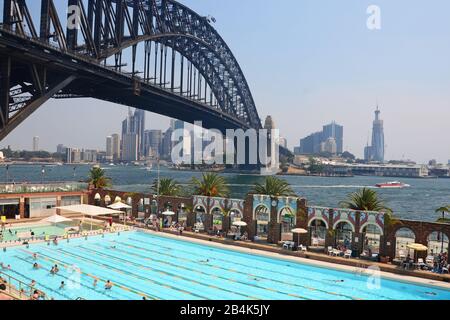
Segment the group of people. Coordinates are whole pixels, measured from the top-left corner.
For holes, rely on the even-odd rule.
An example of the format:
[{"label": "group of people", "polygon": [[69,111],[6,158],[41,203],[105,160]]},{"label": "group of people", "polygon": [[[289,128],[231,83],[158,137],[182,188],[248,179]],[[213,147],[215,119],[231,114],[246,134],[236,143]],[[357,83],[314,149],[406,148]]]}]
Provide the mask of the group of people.
[{"label": "group of people", "polygon": [[433,267],[432,272],[442,274],[446,268],[448,273],[448,254],[449,253],[445,252],[434,256],[433,263]]}]

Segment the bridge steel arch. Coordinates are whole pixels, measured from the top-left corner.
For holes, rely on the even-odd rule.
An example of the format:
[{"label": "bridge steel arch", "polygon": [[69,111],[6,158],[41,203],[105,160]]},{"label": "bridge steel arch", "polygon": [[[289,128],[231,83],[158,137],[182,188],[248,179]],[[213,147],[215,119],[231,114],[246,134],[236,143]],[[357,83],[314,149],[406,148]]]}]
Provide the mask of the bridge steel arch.
[{"label": "bridge steel arch", "polygon": [[4,0],[0,23],[0,141],[50,98],[66,99],[87,97],[113,102],[161,114],[189,122],[202,120],[205,128],[217,128],[223,132],[227,129],[248,128],[261,129],[261,122],[249,86],[236,59],[228,46],[211,24],[214,19],[202,16],[174,0]]}]

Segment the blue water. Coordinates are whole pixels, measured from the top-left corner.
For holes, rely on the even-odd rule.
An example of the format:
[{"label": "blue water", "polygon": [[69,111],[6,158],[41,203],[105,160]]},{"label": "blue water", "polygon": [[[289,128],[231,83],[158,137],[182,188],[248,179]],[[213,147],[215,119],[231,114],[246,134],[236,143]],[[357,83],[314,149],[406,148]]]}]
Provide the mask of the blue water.
[{"label": "blue water", "polygon": [[[403,182],[411,185],[411,188],[401,189],[376,189],[380,196],[389,208],[393,209],[395,215],[400,218],[428,221],[434,222],[441,217],[441,213],[436,213],[435,209],[444,205],[448,205],[450,190],[450,179],[422,179],[398,178]],[[347,178],[329,177],[285,176],[281,178],[285,178],[299,196],[305,197],[310,205],[329,207],[339,207],[339,202],[345,200],[348,194],[356,191],[363,187],[374,187],[375,184],[393,180],[393,178],[377,177],[365,177],[359,176]],[[83,165],[45,166],[45,175],[42,176],[40,165],[11,165],[8,171],[9,181],[21,182],[60,181],[71,181],[86,180],[91,166]],[[128,192],[141,192],[152,193],[151,186],[157,177],[156,170],[147,171],[144,167],[124,166],[104,166],[107,176],[112,179],[112,188]],[[257,175],[249,175],[229,173],[223,174],[231,188],[231,196],[235,198],[244,198],[249,191],[253,188],[256,182],[262,182],[264,177]],[[161,167],[161,177],[173,178],[187,188],[192,177],[200,177],[202,172],[194,172],[174,171]],[[0,168],[0,181],[6,181],[6,168],[3,164]]]},{"label": "blue water", "polygon": [[[5,252],[0,252],[0,262],[11,265],[12,269],[4,272],[27,283],[33,280],[37,282],[36,287],[55,299],[74,299],[79,298],[101,300],[115,299],[126,300],[156,299],[171,300],[197,300],[216,299],[225,300],[287,299],[342,300],[363,299],[376,300],[385,299],[410,300],[450,299],[450,291],[445,290],[382,279],[379,287],[370,287],[367,276],[327,269],[254,255],[247,254],[139,232],[124,232],[119,235],[115,234],[88,238],[71,239],[69,243],[62,241],[58,246],[42,244],[31,245],[28,249],[24,247],[10,248]],[[36,270],[32,269],[34,252],[38,254],[38,262],[43,268]],[[49,271],[54,264],[58,264],[60,271],[57,275],[50,275]],[[111,290],[104,290],[104,284],[109,279],[114,285]],[[64,289],[58,289],[62,280],[67,284]],[[92,286],[94,277],[98,278],[97,287]]]}]

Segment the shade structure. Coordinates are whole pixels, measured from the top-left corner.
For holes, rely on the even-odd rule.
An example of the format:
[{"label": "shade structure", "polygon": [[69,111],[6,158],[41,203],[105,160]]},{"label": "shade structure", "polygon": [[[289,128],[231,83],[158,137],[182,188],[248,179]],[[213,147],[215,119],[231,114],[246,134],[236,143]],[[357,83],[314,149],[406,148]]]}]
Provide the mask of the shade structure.
[{"label": "shade structure", "polygon": [[[73,205],[56,207],[56,209],[59,209],[64,211],[68,211],[73,213],[77,213],[81,214],[85,216],[95,217],[100,216],[116,214],[120,214],[123,212],[122,211],[105,208],[100,207],[96,206],[83,204],[78,204],[80,205]],[[91,222],[91,231],[92,229],[92,220]]]},{"label": "shade structure", "polygon": [[233,221],[233,226],[243,227],[247,226],[247,223],[243,221],[235,221],[234,223]]},{"label": "shade structure", "polygon": [[177,213],[170,211],[166,211],[162,213],[162,215],[167,216],[173,216]]},{"label": "shade structure", "polygon": [[55,224],[59,223],[72,221],[72,219],[67,218],[60,215],[55,214],[40,221],[43,222],[51,223]]},{"label": "shade structure", "polygon": [[114,214],[118,214],[122,213],[122,212],[118,210],[114,210],[91,205],[81,204],[77,205],[73,205],[56,207],[56,209],[58,209],[75,213],[79,213],[83,215],[86,215],[94,217],[94,216],[98,216]]},{"label": "shade structure", "polygon": [[117,196],[116,195],[114,202],[122,202],[122,201],[121,197]]},{"label": "shade structure", "polygon": [[411,243],[413,244],[409,244],[408,243],[407,248],[411,249],[415,251],[427,251],[428,249],[429,248],[424,245],[417,243]]},{"label": "shade structure", "polygon": [[306,234],[309,232],[305,229],[301,228],[295,228],[297,229],[292,229],[291,232],[293,233],[302,234]]},{"label": "shade structure", "polygon": [[129,205],[121,202],[117,202],[113,204],[108,206],[108,208],[115,210],[127,209],[131,209],[133,208]]}]

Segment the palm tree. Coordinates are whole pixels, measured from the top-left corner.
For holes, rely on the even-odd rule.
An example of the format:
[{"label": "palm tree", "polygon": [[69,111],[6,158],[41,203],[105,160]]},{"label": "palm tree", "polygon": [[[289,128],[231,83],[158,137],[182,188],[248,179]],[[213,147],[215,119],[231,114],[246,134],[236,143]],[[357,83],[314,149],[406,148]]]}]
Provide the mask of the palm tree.
[{"label": "palm tree", "polygon": [[347,200],[340,202],[340,205],[345,208],[361,211],[384,211],[388,213],[392,213],[391,209],[385,206],[384,202],[379,198],[377,192],[371,189],[367,188],[363,188],[356,192],[352,193],[348,195]]},{"label": "palm tree", "polygon": [[158,192],[160,196],[177,196],[180,192],[180,187],[178,183],[174,179],[168,178],[164,178],[159,180],[159,189],[158,186],[158,181],[156,178],[153,184],[152,188],[154,192]]},{"label": "palm tree", "polygon": [[95,187],[96,189],[100,189],[105,188],[111,185],[111,179],[107,177],[106,178],[105,171],[99,167],[92,167],[89,173],[89,183]]},{"label": "palm tree", "polygon": [[225,178],[215,173],[204,173],[200,180],[194,177],[191,182],[193,186],[194,190],[194,194],[199,195],[211,197],[227,197],[229,194],[229,189]]},{"label": "palm tree", "polygon": [[446,218],[445,220],[445,214],[450,212],[450,206],[443,206],[435,210],[436,213],[442,213],[442,219],[439,219],[439,221],[445,222]]},{"label": "palm tree", "polygon": [[287,181],[273,176],[269,176],[265,178],[264,183],[256,183],[255,187],[253,188],[252,193],[265,195],[269,195],[274,197],[285,196],[291,196],[296,194],[294,192]]}]

